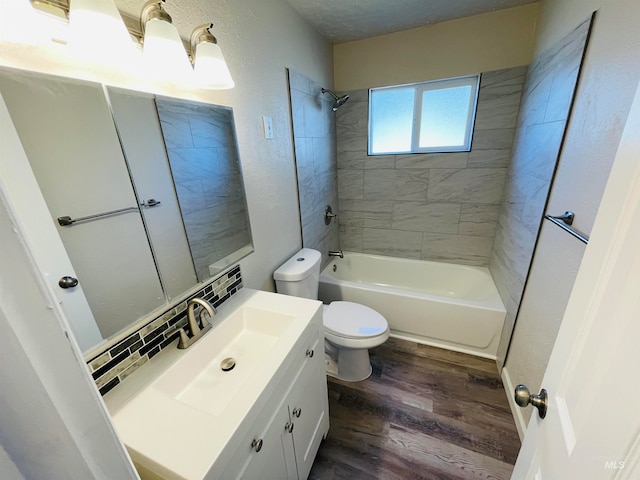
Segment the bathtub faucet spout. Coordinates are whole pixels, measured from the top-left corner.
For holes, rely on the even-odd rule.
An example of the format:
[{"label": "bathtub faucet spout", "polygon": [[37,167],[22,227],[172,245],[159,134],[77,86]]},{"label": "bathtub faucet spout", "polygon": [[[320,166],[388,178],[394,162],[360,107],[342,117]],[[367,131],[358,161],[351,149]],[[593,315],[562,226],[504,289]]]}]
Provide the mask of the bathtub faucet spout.
[{"label": "bathtub faucet spout", "polygon": [[337,257],[344,258],[344,255],[341,249],[337,251],[328,251],[328,256],[331,257]]}]

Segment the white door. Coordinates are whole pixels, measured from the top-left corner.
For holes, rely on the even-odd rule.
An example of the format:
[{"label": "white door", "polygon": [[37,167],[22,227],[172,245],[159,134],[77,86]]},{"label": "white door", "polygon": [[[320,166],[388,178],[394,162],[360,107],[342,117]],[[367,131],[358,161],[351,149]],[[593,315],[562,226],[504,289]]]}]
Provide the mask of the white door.
[{"label": "white door", "polygon": [[593,229],[542,384],[549,394],[548,413],[543,421],[535,411],[529,424],[512,477],[516,480],[627,479],[640,479],[640,416],[638,412],[640,347],[640,88],[636,95]]},{"label": "white door", "polygon": [[7,198],[13,209],[20,216],[14,221],[19,221],[29,243],[28,248],[33,254],[39,269],[55,293],[69,322],[76,340],[83,351],[95,346],[103,341],[80,284],[76,288],[61,289],[58,285],[59,279],[64,276],[76,276],[69,258],[53,223],[49,212],[3,99],[0,94],[0,182]]}]

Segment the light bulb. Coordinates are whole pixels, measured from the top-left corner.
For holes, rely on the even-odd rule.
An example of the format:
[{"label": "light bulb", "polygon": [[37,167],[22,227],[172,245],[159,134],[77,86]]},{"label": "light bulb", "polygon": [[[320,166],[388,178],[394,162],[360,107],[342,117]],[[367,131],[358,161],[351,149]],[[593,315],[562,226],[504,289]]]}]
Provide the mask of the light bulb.
[{"label": "light bulb", "polygon": [[69,17],[70,33],[68,46],[74,54],[88,61],[110,65],[124,65],[132,63],[135,53],[135,45],[117,9],[112,0],[71,0]]},{"label": "light bulb", "polygon": [[220,48],[217,44],[203,41],[197,44],[195,52],[195,61],[194,66],[195,80],[197,85],[203,88],[218,89],[228,89],[234,87],[234,83]]},{"label": "light bulb", "polygon": [[146,22],[143,49],[143,55],[145,66],[156,79],[167,79],[171,81],[183,83],[193,81],[193,72],[181,39],[175,26],[167,21],[157,18],[152,18]]}]

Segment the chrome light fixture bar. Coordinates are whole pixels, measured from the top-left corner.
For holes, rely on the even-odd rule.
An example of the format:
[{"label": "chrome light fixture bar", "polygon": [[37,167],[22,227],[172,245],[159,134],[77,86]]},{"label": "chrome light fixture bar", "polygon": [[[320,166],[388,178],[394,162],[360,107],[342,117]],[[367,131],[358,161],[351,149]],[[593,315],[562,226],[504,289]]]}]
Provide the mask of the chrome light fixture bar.
[{"label": "chrome light fixture bar", "polygon": [[[161,5],[167,0],[151,0],[144,5],[139,19],[118,11],[112,0],[94,0],[97,5],[97,11],[112,7],[112,10],[118,12],[132,40],[142,47],[145,60],[154,75],[173,80],[184,80],[201,88],[214,89],[227,89],[235,86],[216,37],[210,32],[214,24],[208,23],[197,27],[192,33],[189,41],[183,40],[172,23],[171,17]],[[61,19],[69,19],[72,0],[29,0],[34,9]],[[186,70],[189,65],[189,59],[193,65],[193,71]],[[113,5],[105,7],[107,2]],[[104,37],[103,42],[109,41]]]}]

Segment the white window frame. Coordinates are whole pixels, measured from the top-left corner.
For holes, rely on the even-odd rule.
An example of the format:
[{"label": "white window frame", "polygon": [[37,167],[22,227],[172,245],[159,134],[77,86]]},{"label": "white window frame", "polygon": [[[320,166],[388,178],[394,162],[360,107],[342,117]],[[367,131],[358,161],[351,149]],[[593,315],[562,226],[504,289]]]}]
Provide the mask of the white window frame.
[{"label": "white window frame", "polygon": [[[480,74],[446,79],[385,87],[369,89],[368,146],[368,155],[386,155],[422,153],[460,152],[471,151],[472,137],[476,114],[480,80]],[[443,146],[423,148],[419,148],[419,140],[421,124],[422,100],[423,92],[428,91],[460,87],[467,86],[471,87],[465,134],[465,143],[461,146]],[[383,90],[402,90],[414,87],[414,100],[411,150],[390,152],[372,152],[373,138],[372,112],[374,107],[372,99],[374,93]]]}]

